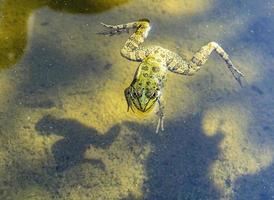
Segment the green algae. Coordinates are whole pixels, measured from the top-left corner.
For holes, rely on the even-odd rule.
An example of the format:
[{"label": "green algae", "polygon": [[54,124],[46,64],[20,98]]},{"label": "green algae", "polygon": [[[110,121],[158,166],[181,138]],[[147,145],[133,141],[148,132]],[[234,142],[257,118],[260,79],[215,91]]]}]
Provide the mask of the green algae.
[{"label": "green algae", "polygon": [[36,10],[45,7],[49,7],[55,10],[65,12],[78,13],[85,13],[89,14],[91,13],[102,12],[109,9],[119,5],[127,2],[127,0],[113,0],[115,1],[103,0],[99,1],[95,0],[53,0],[6,0],[1,3],[0,8],[1,17],[0,32],[0,41],[1,47],[0,52],[0,68],[7,68],[15,64],[21,58],[24,53],[26,49],[27,42],[30,25],[29,23],[30,17]]}]

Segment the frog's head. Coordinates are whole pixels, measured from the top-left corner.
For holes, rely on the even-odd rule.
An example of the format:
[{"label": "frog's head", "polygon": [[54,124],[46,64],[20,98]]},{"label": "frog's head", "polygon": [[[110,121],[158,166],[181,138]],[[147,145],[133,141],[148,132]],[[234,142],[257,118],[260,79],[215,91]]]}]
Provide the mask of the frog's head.
[{"label": "frog's head", "polygon": [[133,86],[135,85],[130,85],[129,87],[125,89],[125,97],[127,101],[128,107],[128,111],[130,107],[133,112],[134,112],[134,108],[135,108],[142,112],[146,112],[150,110],[150,109],[154,107],[155,103],[159,98],[160,97],[160,93],[159,90],[152,91],[145,88],[138,88]]}]

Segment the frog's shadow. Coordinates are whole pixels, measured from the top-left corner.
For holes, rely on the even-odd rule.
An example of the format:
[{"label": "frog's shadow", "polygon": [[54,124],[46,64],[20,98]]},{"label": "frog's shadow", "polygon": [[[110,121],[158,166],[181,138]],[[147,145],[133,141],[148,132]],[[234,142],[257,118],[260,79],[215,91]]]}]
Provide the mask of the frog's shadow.
[{"label": "frog's shadow", "polygon": [[[200,125],[202,120],[202,113],[190,116],[183,119],[176,119],[167,123],[164,131],[156,135],[154,127],[147,127],[140,124],[129,122],[124,122],[125,125],[132,130],[137,131],[143,143],[150,143],[155,149],[149,156],[146,161],[145,167],[147,176],[148,177],[143,186],[143,191],[147,191],[145,199],[150,200],[155,199],[159,200],[166,199],[219,199],[220,195],[219,189],[215,187],[210,178],[210,167],[215,160],[217,160],[220,151],[219,146],[224,137],[222,133],[218,131],[212,136],[207,136]],[[131,199],[129,200],[135,199],[130,196],[124,200]]]},{"label": "frog's shadow", "polygon": [[105,164],[101,160],[97,159],[86,159],[84,156],[86,150],[91,147],[100,148],[105,149],[110,146],[118,135],[120,131],[120,126],[118,125],[112,127],[107,133],[103,135],[101,134],[93,128],[85,126],[77,121],[72,119],[58,119],[50,115],[45,116],[36,124],[35,129],[42,135],[49,135],[53,134],[63,136],[63,138],[59,140],[53,145],[51,149],[53,156],[55,160],[55,168],[57,172],[62,172],[82,163],[89,163],[95,165],[105,171]]},{"label": "frog's shadow", "polygon": [[[46,136],[52,134],[64,137],[54,143],[51,149],[56,164],[53,170],[61,173],[79,164],[88,162],[104,170],[106,165],[99,159],[87,160],[84,156],[85,152],[91,145],[95,148],[99,148],[107,150],[119,136],[120,131],[120,127],[126,127],[133,135],[140,148],[147,144],[151,145],[156,149],[150,153],[144,164],[144,167],[147,175],[147,179],[143,185],[143,189],[146,200],[155,199],[159,200],[166,199],[181,199],[191,197],[195,199],[201,199],[210,198],[219,199],[220,191],[214,185],[209,177],[209,172],[211,164],[218,158],[219,152],[219,143],[223,140],[223,135],[218,133],[211,137],[207,136],[200,126],[201,115],[197,115],[185,118],[184,120],[180,119],[169,122],[166,126],[166,130],[159,134],[155,134],[154,126],[152,127],[132,122],[125,121],[120,125],[113,126],[106,134],[102,135],[93,128],[88,127],[73,119],[59,119],[49,115],[43,117],[36,125],[36,130],[41,134]],[[129,192],[129,197],[123,198],[132,200],[135,199]],[[55,182],[51,184],[55,188]]]}]

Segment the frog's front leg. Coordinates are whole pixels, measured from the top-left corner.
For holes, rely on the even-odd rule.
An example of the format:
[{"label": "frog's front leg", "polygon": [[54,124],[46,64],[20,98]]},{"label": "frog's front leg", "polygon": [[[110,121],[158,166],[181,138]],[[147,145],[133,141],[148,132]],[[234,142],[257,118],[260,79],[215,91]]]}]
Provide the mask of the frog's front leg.
[{"label": "frog's front leg", "polygon": [[159,98],[157,101],[159,106],[159,109],[157,113],[158,119],[158,123],[156,129],[156,133],[158,133],[160,128],[161,128],[161,131],[164,131],[164,106],[162,100],[161,102]]},{"label": "frog's front leg", "polygon": [[210,42],[206,45],[200,48],[200,50],[196,52],[192,58],[187,64],[185,60],[183,60],[183,62],[177,58],[178,59],[173,59],[172,63],[168,65],[169,70],[175,72],[175,73],[179,73],[187,75],[191,75],[198,71],[203,64],[207,61],[212,51],[216,51],[224,60],[226,63],[228,68],[234,77],[238,82],[241,86],[241,77],[243,77],[243,75],[233,64],[228,55],[218,43],[214,42]]}]

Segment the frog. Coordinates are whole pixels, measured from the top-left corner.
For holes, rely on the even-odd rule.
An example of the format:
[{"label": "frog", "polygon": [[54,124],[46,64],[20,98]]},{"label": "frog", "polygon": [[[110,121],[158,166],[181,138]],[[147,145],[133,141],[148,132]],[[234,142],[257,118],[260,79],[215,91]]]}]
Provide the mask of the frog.
[{"label": "frog", "polygon": [[126,32],[129,33],[131,29],[133,32],[120,50],[121,56],[128,60],[138,62],[140,63],[136,71],[131,83],[124,91],[125,98],[128,106],[128,112],[130,108],[134,112],[137,110],[145,113],[151,110],[158,104],[158,110],[156,113],[158,117],[158,121],[155,132],[164,131],[164,116],[165,118],[163,92],[168,72],[177,73],[175,74],[189,76],[193,75],[201,69],[209,58],[212,52],[216,52],[225,62],[228,69],[237,82],[238,82],[242,88],[242,80],[243,74],[232,62],[228,54],[217,42],[213,41],[209,42],[201,47],[196,53],[195,52],[190,60],[172,51],[157,45],[144,46],[143,44],[148,35],[151,28],[151,23],[149,19],[146,18],[123,24],[112,25],[101,22],[101,24],[106,30],[99,33],[108,36],[112,36]]}]

